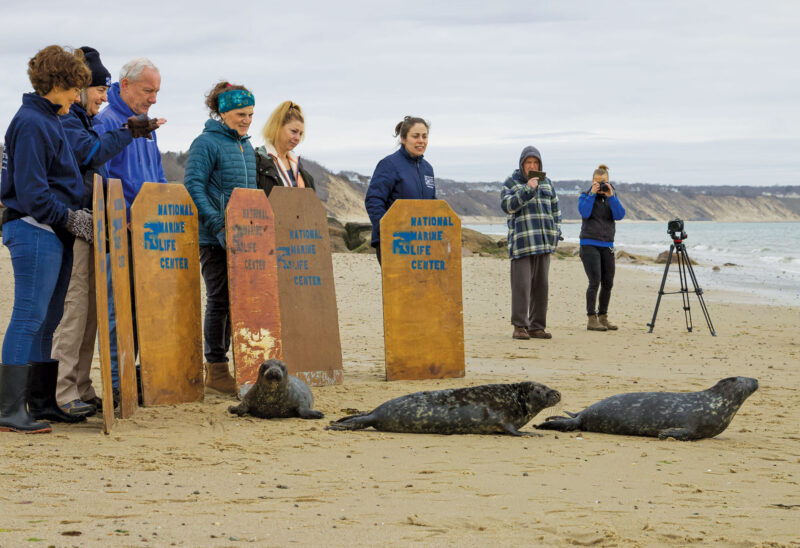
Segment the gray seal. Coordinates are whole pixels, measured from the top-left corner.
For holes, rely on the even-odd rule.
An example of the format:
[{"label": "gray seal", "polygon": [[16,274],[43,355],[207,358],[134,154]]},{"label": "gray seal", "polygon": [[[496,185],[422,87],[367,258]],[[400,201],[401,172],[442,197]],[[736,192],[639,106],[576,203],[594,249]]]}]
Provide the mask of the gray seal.
[{"label": "gray seal", "polygon": [[668,438],[684,441],[715,437],[725,430],[744,401],[758,389],[758,381],[752,378],[740,377],[732,377],[721,380],[708,390],[694,392],[645,392],[621,394],[610,397],[593,404],[577,414],[566,412],[569,417],[549,417],[535,428],[563,431],[577,430],[613,434],[657,437],[662,440]]},{"label": "gray seal", "polygon": [[559,402],[561,397],[559,392],[537,382],[521,382],[510,384],[492,384],[473,387],[419,392],[403,396],[387,401],[370,412],[345,417],[331,422],[327,429],[334,430],[357,430],[371,427],[381,431],[408,433],[448,434],[484,434],[505,433],[516,436],[525,435],[517,430],[526,424],[543,409]]},{"label": "gray seal", "polygon": [[268,419],[275,418],[299,417],[305,419],[318,419],[324,417],[323,413],[312,409],[314,403],[312,394],[309,388],[302,380],[288,375],[286,367],[280,360],[270,359],[260,365],[257,379],[254,385],[245,395],[239,405],[229,407],[229,412],[241,416],[248,414],[255,417]]}]

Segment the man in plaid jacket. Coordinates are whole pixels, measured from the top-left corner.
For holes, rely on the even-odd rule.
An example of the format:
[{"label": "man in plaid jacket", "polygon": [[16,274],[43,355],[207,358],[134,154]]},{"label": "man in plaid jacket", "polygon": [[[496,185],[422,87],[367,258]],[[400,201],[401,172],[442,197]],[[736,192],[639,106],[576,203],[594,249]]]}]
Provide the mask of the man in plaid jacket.
[{"label": "man in plaid jacket", "polygon": [[555,189],[549,178],[528,177],[529,171],[541,171],[543,166],[540,153],[534,146],[525,147],[520,156],[518,169],[505,181],[501,197],[501,207],[507,214],[509,256],[511,260],[512,312],[511,319],[514,329],[512,337],[516,339],[551,339],[552,335],[545,331],[548,300],[548,277],[550,256],[556,249],[561,233],[561,214]]}]

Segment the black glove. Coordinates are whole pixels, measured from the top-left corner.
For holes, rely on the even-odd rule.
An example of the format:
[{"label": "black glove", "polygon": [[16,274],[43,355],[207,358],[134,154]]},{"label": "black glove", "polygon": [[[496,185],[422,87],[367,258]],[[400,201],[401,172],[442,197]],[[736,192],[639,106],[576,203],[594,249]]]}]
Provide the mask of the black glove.
[{"label": "black glove", "polygon": [[66,229],[71,233],[89,243],[93,243],[93,219],[92,215],[89,211],[84,209],[85,210],[68,210],[68,219],[66,225]]},{"label": "black glove", "polygon": [[144,137],[148,138],[152,138],[151,132],[159,127],[156,119],[150,119],[144,114],[129,117],[126,124],[123,126],[128,128],[134,138]]}]

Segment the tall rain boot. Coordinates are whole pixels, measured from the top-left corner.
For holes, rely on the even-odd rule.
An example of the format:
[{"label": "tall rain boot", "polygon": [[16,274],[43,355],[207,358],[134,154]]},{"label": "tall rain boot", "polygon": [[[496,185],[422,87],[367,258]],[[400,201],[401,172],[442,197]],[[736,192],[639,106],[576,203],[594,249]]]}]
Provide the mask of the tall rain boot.
[{"label": "tall rain boot", "polygon": [[28,403],[30,415],[36,419],[42,419],[55,422],[74,423],[86,421],[86,416],[74,416],[66,413],[58,406],[55,395],[58,373],[58,361],[51,360],[44,362],[31,362],[31,379],[29,383],[29,390]]},{"label": "tall rain boot", "polygon": [[26,399],[31,370],[31,366],[25,365],[20,366],[0,364],[0,431],[26,433],[47,433],[52,431],[49,424],[42,422],[36,422],[29,414],[26,405]]}]

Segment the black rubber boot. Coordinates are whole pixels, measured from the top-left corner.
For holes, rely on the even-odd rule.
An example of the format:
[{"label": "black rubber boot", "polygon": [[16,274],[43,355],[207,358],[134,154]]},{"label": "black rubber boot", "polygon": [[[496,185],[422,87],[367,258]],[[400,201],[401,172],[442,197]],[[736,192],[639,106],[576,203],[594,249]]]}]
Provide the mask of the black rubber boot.
[{"label": "black rubber boot", "polygon": [[42,422],[36,422],[29,414],[26,405],[26,399],[31,369],[28,365],[21,366],[0,364],[0,431],[27,433],[43,433],[52,432],[49,424]]},{"label": "black rubber boot", "polygon": [[55,395],[58,373],[58,361],[51,360],[46,362],[31,362],[31,377],[29,388],[28,404],[30,415],[36,419],[42,419],[55,422],[74,423],[85,421],[86,416],[74,416],[66,413],[58,406]]}]

